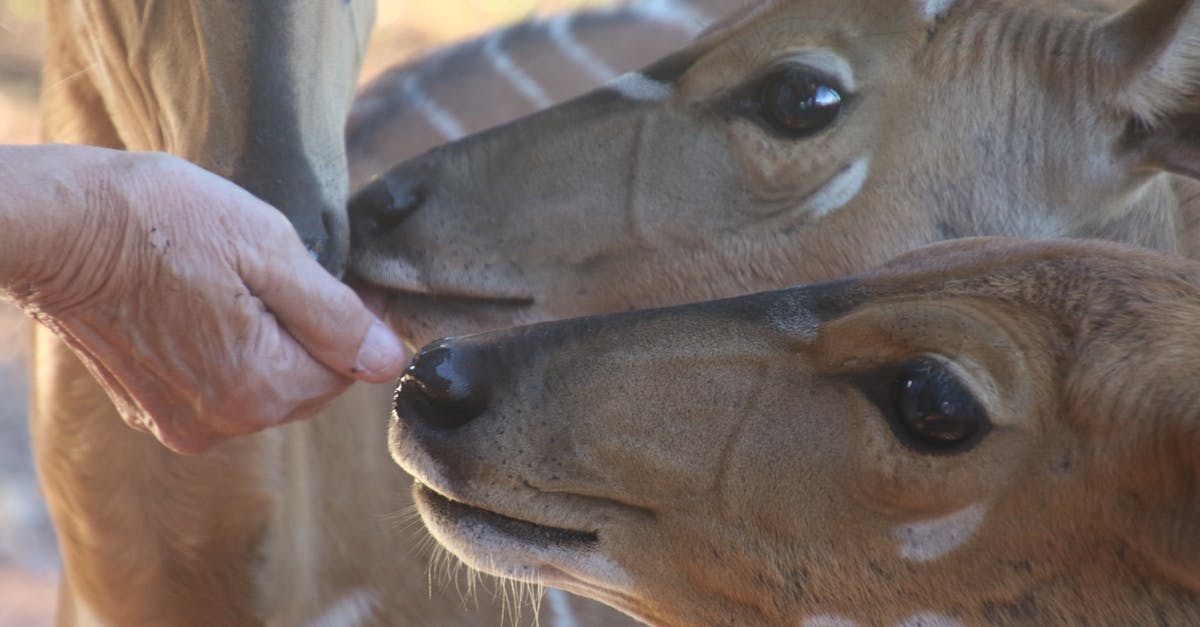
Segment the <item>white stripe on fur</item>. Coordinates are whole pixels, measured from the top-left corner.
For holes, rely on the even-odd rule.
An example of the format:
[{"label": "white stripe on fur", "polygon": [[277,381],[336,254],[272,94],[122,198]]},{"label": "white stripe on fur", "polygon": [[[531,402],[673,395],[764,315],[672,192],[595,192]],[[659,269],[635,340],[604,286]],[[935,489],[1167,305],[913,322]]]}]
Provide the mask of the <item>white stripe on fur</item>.
[{"label": "white stripe on fur", "polygon": [[531,103],[540,108],[545,108],[553,104],[553,100],[549,98],[541,86],[520,67],[502,48],[503,38],[509,31],[499,30],[488,36],[485,41],[484,50],[493,68],[507,80],[519,92]]},{"label": "white stripe on fur", "polygon": [[627,7],[637,15],[662,23],[681,27],[692,35],[697,35],[712,22],[712,18],[686,3],[675,0],[644,0],[632,3]]},{"label": "white stripe on fur", "polygon": [[857,159],[850,164],[842,171],[829,180],[825,185],[810,196],[806,202],[807,208],[812,217],[822,217],[844,206],[852,200],[860,191],[869,171],[869,155]]},{"label": "white stripe on fur", "polygon": [[617,71],[575,39],[572,28],[575,14],[568,12],[551,18],[548,22],[548,31],[551,39],[561,52],[574,63],[584,69],[595,82],[602,84],[608,82],[617,76]]},{"label": "white stripe on fur", "polygon": [[638,72],[633,72],[622,75],[606,86],[616,91],[626,98],[631,100],[647,102],[655,102],[669,99],[675,91],[671,85],[653,80]]},{"label": "white stripe on fur", "polygon": [[893,536],[900,544],[900,556],[906,560],[916,562],[930,562],[956,549],[968,541],[985,518],[988,508],[985,504],[977,503],[958,511],[937,519],[906,524],[895,527],[892,531]]},{"label": "white stripe on fur", "polygon": [[463,125],[454,115],[442,107],[420,86],[417,76],[409,76],[404,80],[402,88],[406,99],[413,103],[430,125],[447,140],[452,141],[460,139],[467,134]]}]

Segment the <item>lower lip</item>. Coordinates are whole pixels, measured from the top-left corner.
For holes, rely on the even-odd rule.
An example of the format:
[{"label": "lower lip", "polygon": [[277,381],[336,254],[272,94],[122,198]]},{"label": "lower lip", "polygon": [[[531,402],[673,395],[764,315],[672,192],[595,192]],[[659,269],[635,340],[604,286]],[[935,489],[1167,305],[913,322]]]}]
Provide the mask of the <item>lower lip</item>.
[{"label": "lower lip", "polygon": [[514,518],[459,502],[451,500],[422,484],[417,483],[414,493],[424,517],[434,517],[442,526],[460,526],[464,524],[476,524],[483,525],[517,541],[541,547],[556,546],[572,546],[581,548],[594,545],[598,540],[596,533],[552,527]]}]

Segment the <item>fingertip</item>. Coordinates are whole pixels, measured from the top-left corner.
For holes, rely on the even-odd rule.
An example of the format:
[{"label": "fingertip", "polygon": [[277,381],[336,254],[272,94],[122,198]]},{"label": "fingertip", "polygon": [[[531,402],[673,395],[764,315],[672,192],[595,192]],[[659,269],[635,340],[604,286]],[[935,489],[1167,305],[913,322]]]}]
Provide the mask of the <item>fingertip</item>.
[{"label": "fingertip", "polygon": [[350,375],[357,379],[369,382],[380,383],[400,376],[406,366],[407,353],[400,339],[381,321],[373,317],[369,328],[359,349],[355,367],[351,369]]}]

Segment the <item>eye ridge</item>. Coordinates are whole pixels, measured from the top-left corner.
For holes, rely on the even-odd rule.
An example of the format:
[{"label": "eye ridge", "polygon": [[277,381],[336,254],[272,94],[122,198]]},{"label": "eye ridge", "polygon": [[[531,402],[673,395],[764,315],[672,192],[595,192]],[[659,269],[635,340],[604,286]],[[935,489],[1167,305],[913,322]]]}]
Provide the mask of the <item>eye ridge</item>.
[{"label": "eye ridge", "polygon": [[978,442],[990,427],[986,414],[981,406],[967,388],[942,365],[931,359],[924,358],[898,364],[890,384],[889,422],[896,433],[904,443],[921,452],[932,454],[951,454],[966,451]]},{"label": "eye ridge", "polygon": [[775,69],[759,81],[753,97],[755,117],[774,134],[789,138],[796,139],[812,136],[829,127],[839,118],[846,101],[835,82],[806,67],[792,65]]}]

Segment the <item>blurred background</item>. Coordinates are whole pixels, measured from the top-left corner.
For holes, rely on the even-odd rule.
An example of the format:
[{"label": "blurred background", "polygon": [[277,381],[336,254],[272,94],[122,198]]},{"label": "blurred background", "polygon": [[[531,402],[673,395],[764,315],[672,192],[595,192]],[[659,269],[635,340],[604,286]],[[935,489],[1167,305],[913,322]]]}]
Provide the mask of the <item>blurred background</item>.
[{"label": "blurred background", "polygon": [[[0,302],[0,627],[44,626],[52,624],[58,566],[53,534],[38,491],[28,442],[27,413],[29,323],[15,308]],[[612,0],[379,0],[376,29],[365,63],[361,82],[365,82],[394,63],[410,59],[435,48],[535,14],[546,14],[577,6],[613,4]],[[0,144],[25,144],[39,141],[38,95],[40,90],[40,60],[44,41],[43,0],[0,0]]]}]

